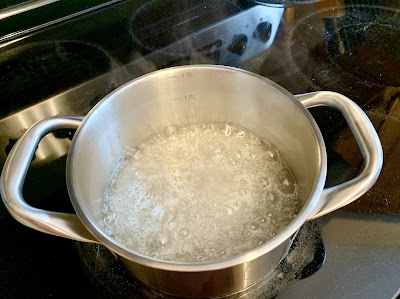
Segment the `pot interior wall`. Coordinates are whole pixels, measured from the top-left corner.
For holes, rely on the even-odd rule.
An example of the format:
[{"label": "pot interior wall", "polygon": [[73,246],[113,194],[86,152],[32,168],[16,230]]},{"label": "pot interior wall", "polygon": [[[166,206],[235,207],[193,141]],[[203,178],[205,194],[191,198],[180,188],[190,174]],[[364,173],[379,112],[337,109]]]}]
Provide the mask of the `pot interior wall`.
[{"label": "pot interior wall", "polygon": [[73,189],[79,205],[90,221],[102,229],[102,196],[107,181],[123,149],[127,146],[136,146],[154,132],[168,125],[199,124],[220,121],[226,121],[239,124],[269,141],[281,152],[293,173],[300,188],[300,202],[304,206],[312,194],[320,174],[321,154],[314,130],[306,115],[307,111],[288,94],[279,91],[267,81],[248,73],[225,68],[198,66],[199,67],[174,68],[154,73],[129,83],[110,95],[96,106],[85,120],[75,137],[70,166]]}]

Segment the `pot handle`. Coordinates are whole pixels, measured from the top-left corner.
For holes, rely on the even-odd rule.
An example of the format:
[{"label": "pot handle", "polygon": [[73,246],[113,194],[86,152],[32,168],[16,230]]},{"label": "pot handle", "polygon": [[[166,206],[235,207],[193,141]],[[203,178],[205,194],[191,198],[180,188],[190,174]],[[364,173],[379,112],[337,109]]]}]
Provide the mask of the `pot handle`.
[{"label": "pot handle", "polygon": [[330,212],[340,208],[352,202],[368,191],[376,181],[381,171],[383,160],[383,153],[381,144],[378,136],[372,124],[367,116],[360,107],[347,97],[338,93],[325,91],[304,94],[295,96],[305,107],[309,108],[319,106],[329,106],[338,109],[342,114],[346,120],[357,142],[364,159],[364,167],[361,173],[356,177],[346,182],[333,187],[325,188],[322,192],[321,197],[308,219],[308,221],[324,215]]},{"label": "pot handle", "polygon": [[26,203],[22,195],[23,184],[34,153],[41,139],[48,133],[57,129],[77,129],[81,124],[83,117],[55,116],[38,122],[28,129],[17,141],[9,154],[2,171],[1,176],[1,194],[4,203],[7,209],[13,217],[21,223],[36,230],[50,234],[85,242],[98,243],[97,241],[81,222],[76,214],[54,212],[38,209],[31,206]]}]

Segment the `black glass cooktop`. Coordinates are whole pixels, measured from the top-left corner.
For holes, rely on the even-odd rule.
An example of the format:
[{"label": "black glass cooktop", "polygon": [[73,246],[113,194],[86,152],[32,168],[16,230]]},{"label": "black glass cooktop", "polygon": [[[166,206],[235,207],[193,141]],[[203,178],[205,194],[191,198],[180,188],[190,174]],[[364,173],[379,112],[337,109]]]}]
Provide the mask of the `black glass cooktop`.
[{"label": "black glass cooktop", "polygon": [[[23,31],[14,30],[15,22],[1,22],[4,33],[0,38],[0,160],[2,166],[12,146],[28,127],[37,121],[55,115],[85,115],[100,99],[119,86],[143,74],[172,66],[190,64],[216,64],[234,66],[259,74],[276,82],[294,94],[323,90],[340,92],[355,101],[370,118],[381,139],[384,152],[384,164],[381,175],[372,189],[353,203],[310,224],[313,229],[306,230],[310,246],[302,263],[293,268],[291,274],[270,280],[272,292],[260,292],[260,296],[282,298],[392,298],[400,286],[400,160],[397,152],[400,136],[400,60],[400,4],[396,1],[355,0],[281,1],[220,0],[214,1],[153,0],[149,1],[123,1],[77,15],[64,17],[46,25]],[[66,296],[154,298],[161,295],[143,287],[126,273],[105,248],[46,235],[23,226],[11,217],[1,203],[0,208],[0,236],[3,241],[0,250],[0,298]],[[26,201],[36,207],[56,211],[73,212],[65,184],[65,159],[74,131],[60,131],[49,135],[40,143],[28,174],[23,191]],[[320,127],[326,143],[328,158],[327,187],[352,179],[361,171],[363,161],[356,143],[343,117],[332,108],[312,108],[311,112]]]}]

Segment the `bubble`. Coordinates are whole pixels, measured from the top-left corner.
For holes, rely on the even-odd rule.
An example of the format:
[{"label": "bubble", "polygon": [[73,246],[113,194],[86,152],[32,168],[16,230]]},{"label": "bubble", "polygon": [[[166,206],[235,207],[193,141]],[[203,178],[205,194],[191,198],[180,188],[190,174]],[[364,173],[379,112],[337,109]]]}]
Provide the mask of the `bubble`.
[{"label": "bubble", "polygon": [[183,157],[188,158],[190,157],[191,153],[191,151],[187,149],[184,149],[182,152]]},{"label": "bubble", "polygon": [[223,130],[223,133],[227,136],[231,135],[232,129],[230,125],[226,124],[225,125],[225,126]]},{"label": "bubble", "polygon": [[225,147],[225,145],[221,143],[217,142],[215,142],[211,147],[215,154],[220,154],[224,151]]},{"label": "bubble", "polygon": [[165,127],[163,131],[164,135],[172,135],[176,133],[177,132],[177,128],[179,127],[175,126],[171,125],[173,126],[169,126]]},{"label": "bubble", "polygon": [[192,164],[196,164],[200,163],[200,159],[196,156],[192,156],[190,160],[190,161]]},{"label": "bubble", "polygon": [[189,237],[189,233],[187,229],[183,228],[179,230],[178,235],[183,239],[187,239],[185,238]]},{"label": "bubble", "polygon": [[242,157],[242,152],[239,150],[235,150],[234,153],[235,157],[239,159]]},{"label": "bubble", "polygon": [[138,160],[142,157],[143,154],[142,151],[138,150],[134,155],[134,157],[137,161]]},{"label": "bubble", "polygon": [[263,150],[262,155],[261,153],[262,160],[263,160],[269,163],[275,163],[279,160],[279,156],[277,151],[268,143],[266,142],[262,142]]},{"label": "bubble", "polygon": [[271,150],[268,150],[264,152],[264,154],[263,159],[268,162],[273,163],[277,162],[278,161],[278,157],[275,152]]},{"label": "bubble", "polygon": [[168,242],[168,236],[165,234],[163,234],[159,233],[156,238],[156,242],[161,246],[165,246]]},{"label": "bubble", "polygon": [[172,231],[176,229],[177,225],[177,222],[172,221],[168,221],[167,224],[167,226],[168,230]]},{"label": "bubble", "polygon": [[115,222],[116,218],[116,214],[114,213],[107,213],[105,217],[105,221],[107,225],[111,225]]},{"label": "bubble", "polygon": [[102,213],[105,214],[108,212],[109,208],[109,206],[105,204],[102,209]]},{"label": "bubble", "polygon": [[258,181],[258,182],[261,186],[266,187],[269,185],[269,179],[266,177],[260,177]]},{"label": "bubble", "polygon": [[266,193],[266,199],[270,201],[271,202],[277,202],[279,198],[279,195],[274,191],[270,191]]},{"label": "bubble", "polygon": [[108,228],[106,228],[106,230],[109,235],[109,236],[113,237],[114,235],[114,231],[112,229]]},{"label": "bubble", "polygon": [[282,171],[278,173],[276,177],[277,182],[277,186],[278,190],[285,194],[292,194],[294,193],[296,188],[295,181],[292,175],[291,174],[287,172]]},{"label": "bubble", "polygon": [[236,136],[239,137],[244,137],[246,135],[244,131],[239,131]]},{"label": "bubble", "polygon": [[247,190],[244,188],[242,188],[237,191],[240,196],[245,196],[247,194]]},{"label": "bubble", "polygon": [[124,155],[125,161],[132,159],[133,157],[134,159],[135,152],[136,154],[136,149],[129,147],[127,147],[124,152],[126,154]]}]

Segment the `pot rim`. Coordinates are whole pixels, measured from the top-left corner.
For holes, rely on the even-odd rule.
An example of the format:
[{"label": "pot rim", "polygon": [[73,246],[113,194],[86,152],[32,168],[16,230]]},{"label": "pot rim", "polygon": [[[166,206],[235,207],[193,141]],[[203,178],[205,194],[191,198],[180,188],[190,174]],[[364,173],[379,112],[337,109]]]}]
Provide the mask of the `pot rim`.
[{"label": "pot rim", "polygon": [[[319,199],[325,183],[327,167],[327,162],[326,151],[324,141],[318,126],[309,111],[290,93],[285,89],[269,79],[242,69],[227,66],[211,65],[190,65],[180,66],[163,69],[140,76],[124,84],[106,96],[93,107],[86,116],[75,134],[67,157],[66,178],[69,195],[74,208],[78,216],[85,226],[95,237],[98,241],[110,250],[127,259],[142,265],[167,271],[190,272],[196,272],[218,270],[227,268],[252,261],[271,251],[294,235],[302,225],[306,222],[316,205]],[[305,204],[297,216],[288,226],[267,242],[246,252],[239,255],[211,262],[204,262],[194,263],[166,261],[152,258],[135,252],[126,248],[114,241],[111,237],[106,234],[93,222],[88,218],[79,202],[73,186],[73,165],[74,156],[76,152],[75,148],[81,135],[91,118],[102,104],[106,101],[118,98],[118,94],[130,86],[141,80],[152,77],[164,72],[190,69],[207,69],[211,71],[221,71],[240,72],[257,80],[263,81],[294,102],[304,114],[310,123],[314,131],[320,153],[319,157],[319,177],[317,177],[312,188],[312,195]]]}]

